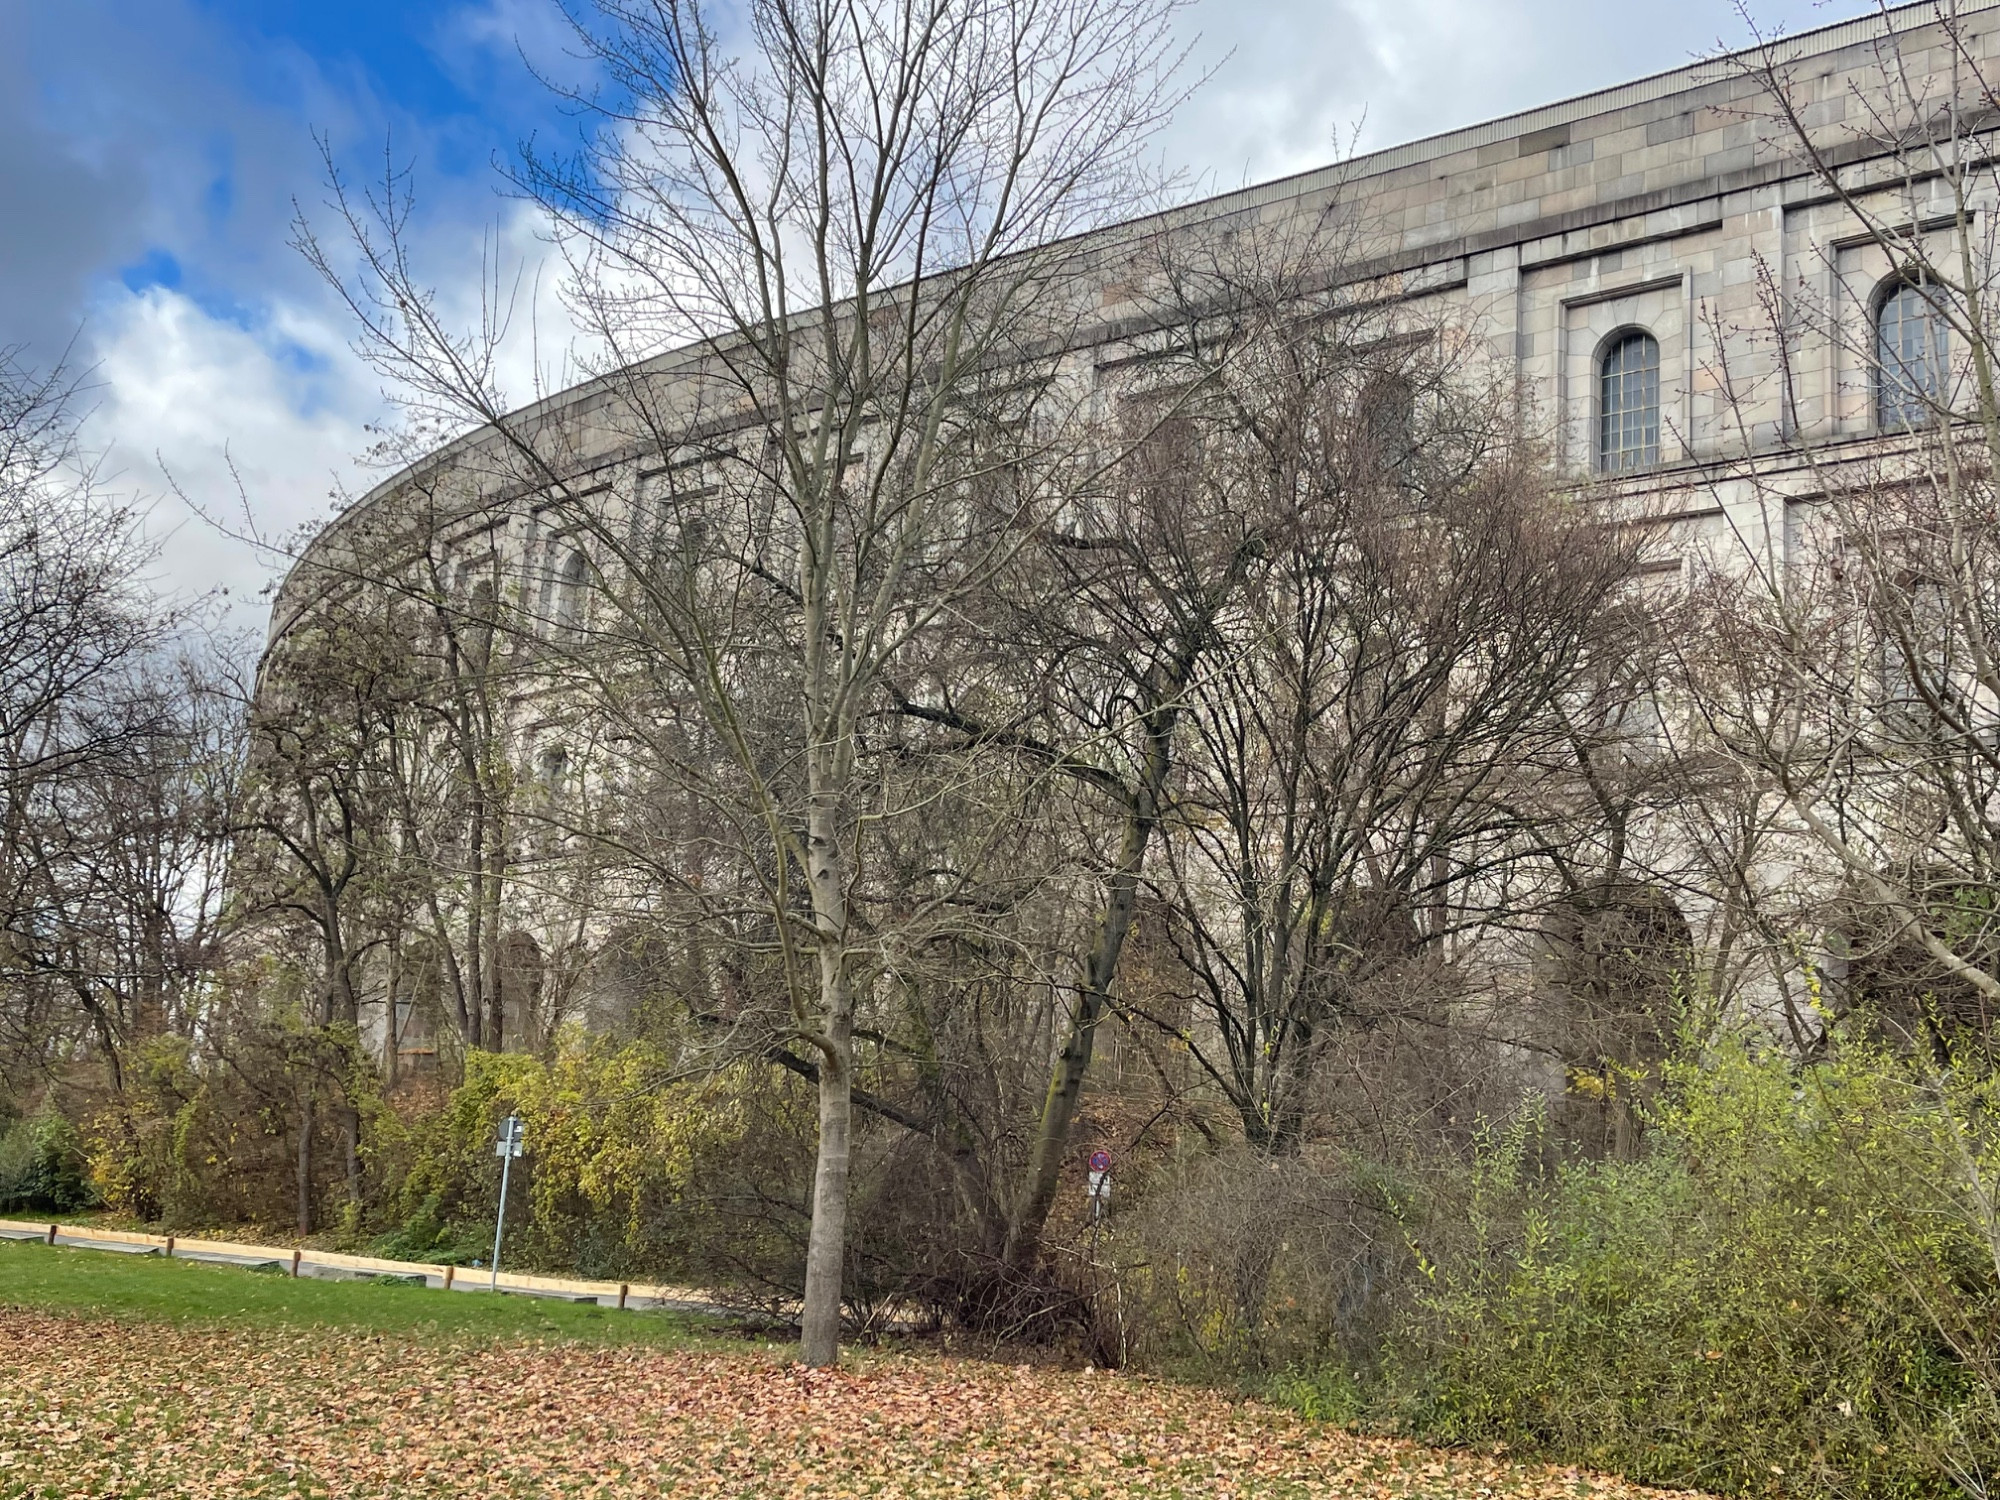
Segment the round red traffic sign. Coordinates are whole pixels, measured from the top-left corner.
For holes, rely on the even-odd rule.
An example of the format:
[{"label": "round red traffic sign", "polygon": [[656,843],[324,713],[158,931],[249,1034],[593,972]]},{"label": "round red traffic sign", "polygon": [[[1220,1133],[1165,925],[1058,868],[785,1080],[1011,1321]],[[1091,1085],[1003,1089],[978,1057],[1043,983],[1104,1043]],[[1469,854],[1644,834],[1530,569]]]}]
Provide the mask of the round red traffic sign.
[{"label": "round red traffic sign", "polygon": [[1108,1171],[1111,1166],[1111,1157],[1108,1151],[1100,1149],[1093,1152],[1089,1159],[1089,1170],[1096,1172]]}]

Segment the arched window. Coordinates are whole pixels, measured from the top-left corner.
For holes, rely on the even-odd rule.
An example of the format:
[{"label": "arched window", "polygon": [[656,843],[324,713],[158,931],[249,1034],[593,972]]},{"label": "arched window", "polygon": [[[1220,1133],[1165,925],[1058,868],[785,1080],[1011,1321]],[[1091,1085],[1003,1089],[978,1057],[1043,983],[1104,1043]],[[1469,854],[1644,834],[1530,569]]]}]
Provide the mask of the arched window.
[{"label": "arched window", "polygon": [[574,636],[582,631],[586,614],[589,563],[586,554],[580,550],[571,550],[565,558],[558,576],[554,615],[557,631],[563,636]]},{"label": "arched window", "polygon": [[1895,283],[1878,303],[1875,346],[1876,420],[1881,430],[1898,431],[1926,425],[1943,404],[1948,346],[1948,327],[1935,305],[1935,290],[1907,280]]},{"label": "arched window", "polygon": [[1612,337],[1601,358],[1599,372],[1598,468],[1605,473],[1619,473],[1653,465],[1659,461],[1660,404],[1659,391],[1660,351],[1656,339],[1641,330],[1630,330]]}]

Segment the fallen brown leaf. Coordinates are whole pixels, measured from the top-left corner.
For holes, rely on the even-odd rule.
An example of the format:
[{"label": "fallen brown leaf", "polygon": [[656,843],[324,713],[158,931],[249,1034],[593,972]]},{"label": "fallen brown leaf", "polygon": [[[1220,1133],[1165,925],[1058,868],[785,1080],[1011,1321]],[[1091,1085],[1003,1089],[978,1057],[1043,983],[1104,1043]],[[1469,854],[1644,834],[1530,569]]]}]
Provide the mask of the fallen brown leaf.
[{"label": "fallen brown leaf", "polygon": [[1369,1500],[1494,1497],[1498,1500],[1664,1500],[1663,1494],[1599,1475],[1344,1433],[1259,1404],[1185,1386],[1102,1372],[1086,1375],[911,1355],[869,1356],[852,1369],[815,1372],[756,1355],[557,1345],[453,1349],[313,1331],[206,1329],[0,1310],[0,1496],[488,1496],[909,1497],[1354,1497]]}]

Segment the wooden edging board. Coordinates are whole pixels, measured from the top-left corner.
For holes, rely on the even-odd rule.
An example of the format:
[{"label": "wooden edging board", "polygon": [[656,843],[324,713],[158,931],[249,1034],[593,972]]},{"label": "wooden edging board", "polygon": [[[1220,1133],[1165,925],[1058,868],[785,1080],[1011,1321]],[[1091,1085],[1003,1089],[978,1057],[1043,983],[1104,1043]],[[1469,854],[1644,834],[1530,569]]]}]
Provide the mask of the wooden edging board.
[{"label": "wooden edging board", "polygon": [[[156,1248],[170,1254],[177,1250],[191,1257],[215,1255],[279,1262],[291,1262],[295,1247],[275,1247],[220,1240],[153,1235],[79,1225],[0,1219],[0,1236],[47,1239],[51,1231],[73,1247],[97,1244]],[[699,1290],[683,1287],[537,1276],[502,1271],[497,1278],[499,1290],[553,1293],[604,1298],[704,1304],[712,1300]],[[444,1280],[448,1269],[440,1264],[406,1262],[300,1247],[298,1251],[302,1264],[394,1275],[418,1275]],[[486,1286],[491,1280],[491,1272],[459,1266],[452,1274],[459,1285]]]}]

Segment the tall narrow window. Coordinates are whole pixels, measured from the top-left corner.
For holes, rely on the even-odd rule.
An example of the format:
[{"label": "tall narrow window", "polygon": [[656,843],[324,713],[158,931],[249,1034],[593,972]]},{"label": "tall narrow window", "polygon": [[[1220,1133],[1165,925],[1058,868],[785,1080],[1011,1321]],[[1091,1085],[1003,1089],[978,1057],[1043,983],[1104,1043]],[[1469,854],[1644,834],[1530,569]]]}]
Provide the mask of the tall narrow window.
[{"label": "tall narrow window", "polygon": [[564,558],[557,582],[554,621],[558,633],[564,636],[574,636],[582,631],[586,613],[588,574],[588,558],[581,550],[573,550]]},{"label": "tall narrow window", "polygon": [[1400,372],[1377,373],[1364,384],[1358,400],[1358,435],[1365,459],[1387,477],[1398,482],[1408,477],[1407,471],[1416,454],[1416,393],[1412,382]]},{"label": "tall narrow window", "polygon": [[1659,462],[1660,412],[1659,382],[1660,354],[1658,342],[1644,331],[1632,330],[1615,337],[1604,352],[1600,365],[1597,458],[1600,472],[1617,473],[1648,467]]},{"label": "tall narrow window", "polygon": [[496,620],[494,574],[497,561],[489,554],[480,558],[460,561],[453,570],[449,601],[455,608],[451,628],[457,645],[472,665],[483,668],[489,659]]},{"label": "tall narrow window", "polygon": [[1879,628],[1881,638],[1883,707],[1907,726],[1920,726],[1931,733],[1932,704],[1949,701],[1954,695],[1951,650],[1953,630],[1949,596],[1943,584],[1934,579],[1911,576],[1899,580],[1893,590],[1883,590]]},{"label": "tall narrow window", "polygon": [[1934,302],[1935,290],[1907,280],[1896,285],[1881,302],[1876,317],[1876,414],[1878,426],[1886,431],[1900,431],[1926,425],[1943,405],[1948,347],[1948,329]]},{"label": "tall narrow window", "polygon": [[494,583],[490,578],[481,578],[472,584],[466,611],[465,647],[473,665],[483,667],[490,661],[496,622]]}]

